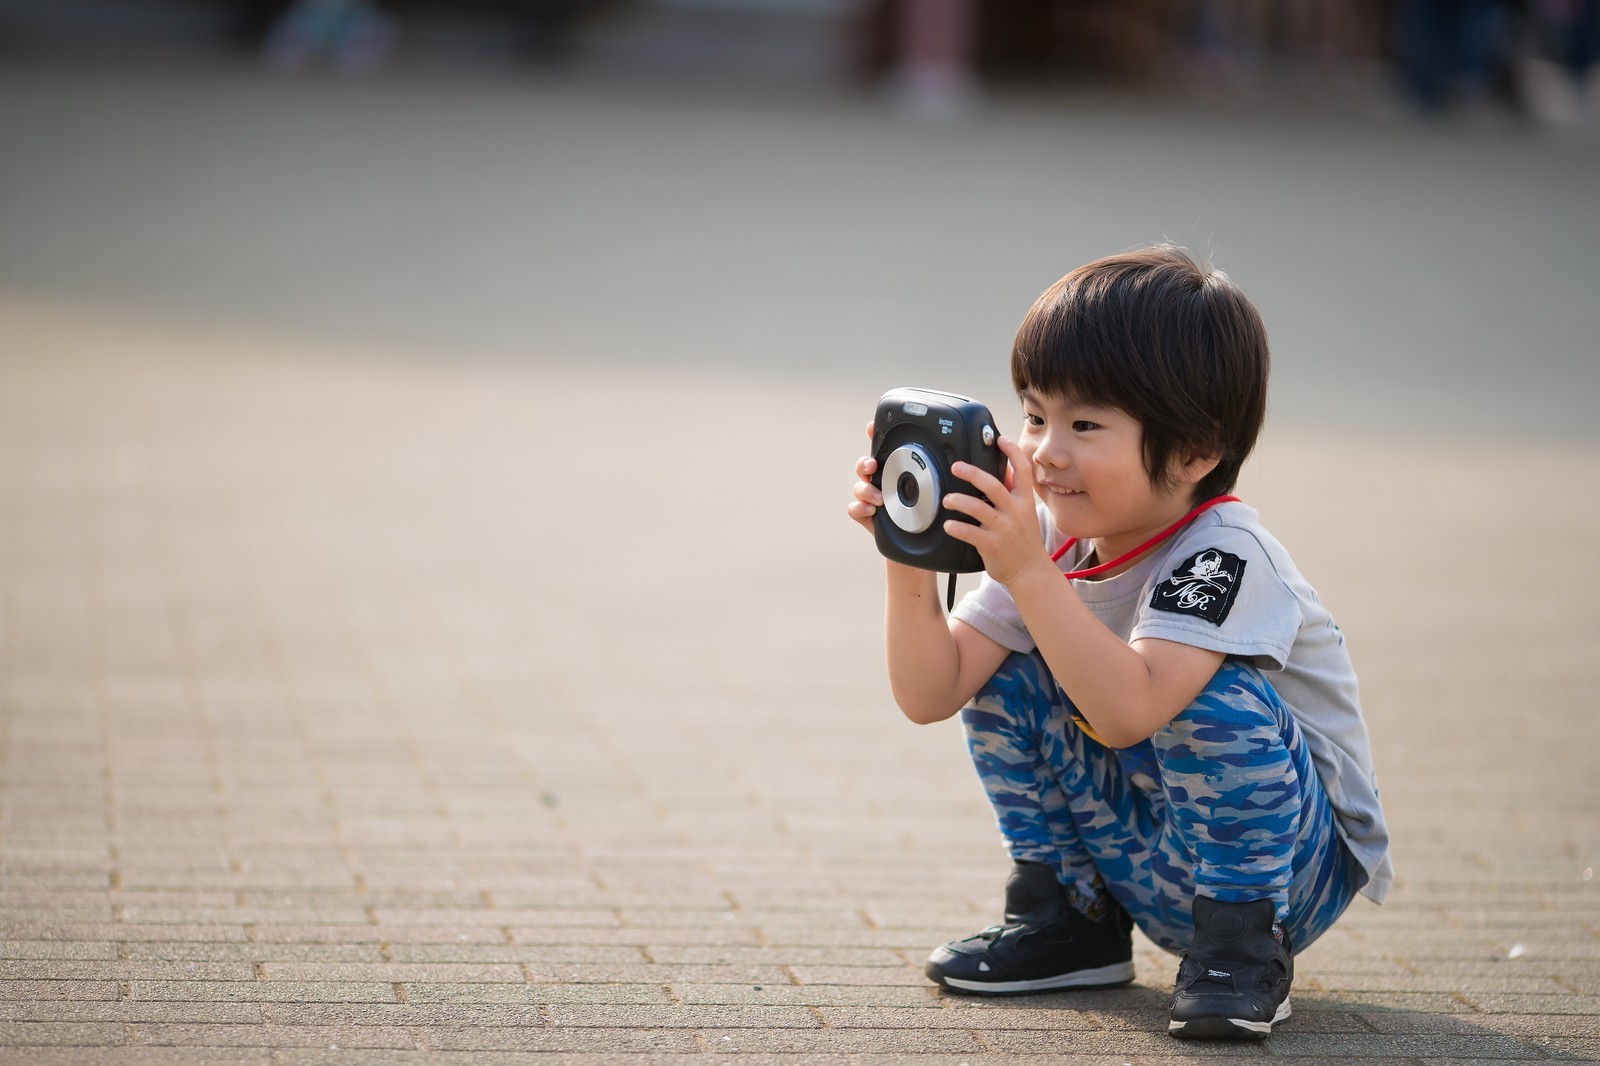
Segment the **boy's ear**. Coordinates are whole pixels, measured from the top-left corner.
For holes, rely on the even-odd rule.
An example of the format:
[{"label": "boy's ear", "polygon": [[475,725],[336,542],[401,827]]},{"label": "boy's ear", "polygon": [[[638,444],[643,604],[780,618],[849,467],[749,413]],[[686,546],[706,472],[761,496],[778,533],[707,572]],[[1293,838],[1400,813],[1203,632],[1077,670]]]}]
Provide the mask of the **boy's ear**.
[{"label": "boy's ear", "polygon": [[1221,453],[1207,452],[1189,452],[1180,460],[1174,459],[1175,477],[1180,484],[1191,487],[1197,484],[1215,469],[1222,459]]}]

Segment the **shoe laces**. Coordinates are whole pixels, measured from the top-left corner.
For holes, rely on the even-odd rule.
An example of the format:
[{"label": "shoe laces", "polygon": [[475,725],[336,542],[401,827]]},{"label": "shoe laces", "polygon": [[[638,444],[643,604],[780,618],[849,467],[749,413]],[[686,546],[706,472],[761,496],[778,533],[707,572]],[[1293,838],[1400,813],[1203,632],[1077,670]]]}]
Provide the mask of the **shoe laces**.
[{"label": "shoe laces", "polygon": [[991,926],[981,930],[966,938],[963,942],[972,942],[977,941],[992,942],[998,939],[1010,930],[1020,928],[1020,923],[1010,923]]}]

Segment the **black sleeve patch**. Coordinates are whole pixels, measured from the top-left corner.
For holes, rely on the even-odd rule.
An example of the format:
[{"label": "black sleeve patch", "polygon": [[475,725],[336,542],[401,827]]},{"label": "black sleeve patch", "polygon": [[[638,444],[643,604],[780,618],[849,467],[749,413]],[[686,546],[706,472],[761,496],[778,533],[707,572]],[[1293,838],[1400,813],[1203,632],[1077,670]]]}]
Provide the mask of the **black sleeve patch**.
[{"label": "black sleeve patch", "polygon": [[1237,596],[1247,562],[1237,556],[1214,548],[1201,551],[1191,556],[1172,572],[1171,577],[1155,586],[1149,605],[1155,609],[1198,617],[1219,626],[1223,623]]}]

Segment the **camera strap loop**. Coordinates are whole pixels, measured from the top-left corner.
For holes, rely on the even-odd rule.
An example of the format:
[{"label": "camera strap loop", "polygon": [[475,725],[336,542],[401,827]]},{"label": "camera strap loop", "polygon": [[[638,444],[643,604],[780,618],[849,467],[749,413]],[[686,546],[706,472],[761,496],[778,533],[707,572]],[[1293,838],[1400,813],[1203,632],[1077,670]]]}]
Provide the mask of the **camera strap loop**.
[{"label": "camera strap loop", "polygon": [[954,606],[958,574],[953,572],[948,575],[947,596],[947,611],[952,611]]},{"label": "camera strap loop", "polygon": [[[1207,510],[1217,505],[1228,502],[1242,502],[1238,496],[1222,495],[1210,499],[1200,504],[1171,526],[1155,536],[1113,560],[1089,568],[1062,573],[1066,579],[1077,579],[1091,577],[1112,570],[1136,559],[1166,541]],[[1070,538],[1051,555],[1052,561],[1059,561],[1077,542],[1078,538]],[[954,575],[952,575],[951,592],[952,598],[954,590]]]}]

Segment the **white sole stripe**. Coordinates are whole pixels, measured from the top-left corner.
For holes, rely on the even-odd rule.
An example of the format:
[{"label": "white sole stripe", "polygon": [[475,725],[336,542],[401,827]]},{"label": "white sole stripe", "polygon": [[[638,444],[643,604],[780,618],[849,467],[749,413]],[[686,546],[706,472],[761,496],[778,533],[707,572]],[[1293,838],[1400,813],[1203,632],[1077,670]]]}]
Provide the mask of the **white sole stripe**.
[{"label": "white sole stripe", "polygon": [[1134,978],[1134,966],[1131,961],[1097,968],[1077,971],[1055,977],[1028,981],[992,982],[980,982],[947,977],[943,978],[943,983],[951,987],[974,992],[985,992],[993,994],[1039,991],[1128,982]]},{"label": "white sole stripe", "polygon": [[[1279,1006],[1273,1018],[1266,1022],[1256,1022],[1237,1018],[1219,1019],[1215,1018],[1197,1019],[1196,1022],[1212,1023],[1218,1021],[1224,1021],[1237,1030],[1266,1035],[1270,1035],[1274,1026],[1290,1017],[1291,1013],[1290,1001],[1287,997]],[[1169,1021],[1169,1033],[1179,1033],[1184,1031],[1191,1022]]]}]

